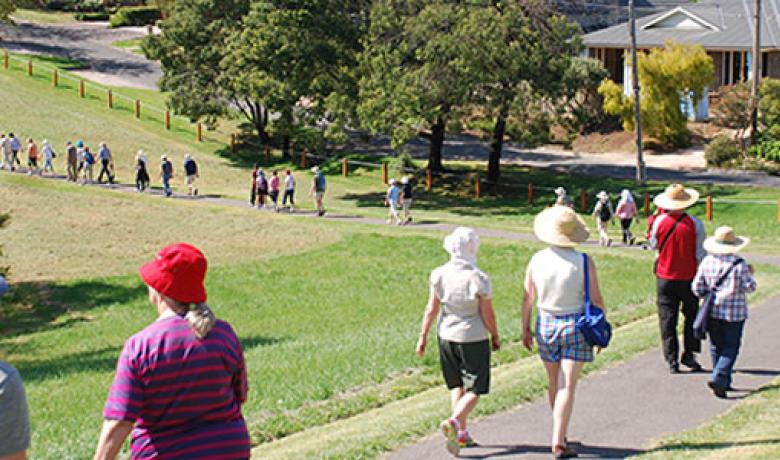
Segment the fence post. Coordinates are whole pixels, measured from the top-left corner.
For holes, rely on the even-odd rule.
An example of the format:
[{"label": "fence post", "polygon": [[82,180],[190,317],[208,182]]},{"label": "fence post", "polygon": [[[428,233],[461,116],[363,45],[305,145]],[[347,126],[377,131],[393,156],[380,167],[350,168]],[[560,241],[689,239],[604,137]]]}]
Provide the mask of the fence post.
[{"label": "fence post", "polygon": [[387,185],[389,181],[388,178],[388,166],[387,162],[383,162],[382,165],[382,179],[384,184]]},{"label": "fence post", "polygon": [[348,177],[348,157],[347,159],[346,157],[342,159],[342,173],[343,177]]},{"label": "fence post", "polygon": [[267,144],[265,147],[265,159],[267,163],[269,163],[271,159],[271,155],[270,148]]},{"label": "fence post", "polygon": [[79,83],[79,96],[82,98],[86,97],[85,96],[85,85],[84,80],[80,80]]},{"label": "fence post", "polygon": [[107,104],[109,109],[112,109],[113,107],[113,94],[111,89],[107,90]]},{"label": "fence post", "polygon": [[137,99],[135,101],[135,117],[138,119],[140,119],[141,113],[141,101]]},{"label": "fence post", "polygon": [[432,182],[433,180],[432,169],[428,168],[426,174],[426,189],[429,193],[432,189]]},{"label": "fence post", "polygon": [[706,199],[706,218],[709,223],[713,220],[713,204],[711,195],[708,195]]},{"label": "fence post", "polygon": [[170,130],[171,126],[171,122],[170,111],[167,111],[167,109],[164,113],[164,125],[166,130]]},{"label": "fence post", "polygon": [[202,142],[202,124],[201,122],[197,122],[196,127],[196,141],[198,142]]},{"label": "fence post", "polygon": [[479,174],[475,174],[475,198],[480,200],[481,196],[481,182]]},{"label": "fence post", "polygon": [[533,205],[534,199],[534,188],[532,183],[529,183],[528,186],[528,201],[529,205]]},{"label": "fence post", "polygon": [[584,188],[581,192],[581,211],[584,213],[588,212],[587,211],[587,192]]},{"label": "fence post", "polygon": [[9,67],[9,56],[8,52],[4,52],[3,59],[3,66],[6,71]]},{"label": "fence post", "polygon": [[645,192],[644,195],[644,212],[646,218],[650,215],[650,196],[649,192]]},{"label": "fence post", "polygon": [[52,85],[53,87],[57,87],[58,85],[58,72],[56,69],[52,71]]},{"label": "fence post", "polygon": [[301,155],[300,162],[300,167],[305,170],[308,166],[307,155],[308,157],[307,150],[303,148]]},{"label": "fence post", "polygon": [[33,74],[33,64],[31,60],[28,60],[27,63],[27,72],[28,76],[32,76]]}]

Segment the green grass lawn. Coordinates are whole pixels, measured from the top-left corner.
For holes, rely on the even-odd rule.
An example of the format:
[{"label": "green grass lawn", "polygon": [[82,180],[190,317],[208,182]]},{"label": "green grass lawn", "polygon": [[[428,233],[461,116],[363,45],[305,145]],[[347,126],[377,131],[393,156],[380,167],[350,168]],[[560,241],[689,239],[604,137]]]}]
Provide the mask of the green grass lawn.
[{"label": "green grass lawn", "polygon": [[699,428],[663,439],[657,447],[648,453],[633,458],[644,460],[696,459],[701,460],[730,459],[780,459],[780,394],[780,378],[764,386],[724,414]]},{"label": "green grass lawn", "polygon": [[75,22],[74,13],[35,9],[31,9],[19,8],[14,11],[11,16],[16,20],[55,24],[64,23]]},{"label": "green grass lawn", "polygon": [[144,54],[141,48],[141,44],[143,39],[139,38],[134,39],[116,41],[111,44],[115,47],[121,48],[139,55],[143,56]]}]

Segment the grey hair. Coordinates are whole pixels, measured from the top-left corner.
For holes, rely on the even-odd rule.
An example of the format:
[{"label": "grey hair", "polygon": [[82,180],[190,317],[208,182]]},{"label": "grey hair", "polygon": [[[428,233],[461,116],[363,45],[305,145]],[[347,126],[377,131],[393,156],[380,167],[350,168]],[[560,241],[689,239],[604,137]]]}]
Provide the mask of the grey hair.
[{"label": "grey hair", "polygon": [[198,339],[205,339],[215,324],[217,319],[213,311],[206,302],[189,304],[182,303],[170,298],[160,295],[167,300],[169,304],[175,306],[175,312],[186,319]]}]

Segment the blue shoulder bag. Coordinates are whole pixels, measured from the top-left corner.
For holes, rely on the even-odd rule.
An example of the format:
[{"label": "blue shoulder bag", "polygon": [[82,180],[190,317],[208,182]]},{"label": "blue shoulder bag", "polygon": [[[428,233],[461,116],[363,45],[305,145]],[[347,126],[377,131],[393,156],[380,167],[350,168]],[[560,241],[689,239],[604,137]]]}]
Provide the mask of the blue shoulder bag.
[{"label": "blue shoulder bag", "polygon": [[584,290],[585,294],[584,313],[577,320],[576,327],[583,335],[588,344],[603,348],[607,347],[612,336],[612,327],[606,319],[602,308],[591,304],[589,289],[589,267],[587,255],[583,253],[584,269]]}]

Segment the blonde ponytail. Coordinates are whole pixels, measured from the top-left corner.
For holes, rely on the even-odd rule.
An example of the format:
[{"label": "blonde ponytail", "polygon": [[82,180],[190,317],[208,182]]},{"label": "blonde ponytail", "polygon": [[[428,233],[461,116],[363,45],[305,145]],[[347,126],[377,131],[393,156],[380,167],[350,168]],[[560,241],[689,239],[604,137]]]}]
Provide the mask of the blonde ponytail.
[{"label": "blonde ponytail", "polygon": [[189,305],[189,311],[186,312],[185,318],[199,339],[204,339],[209,333],[215,324],[216,322],[216,316],[206,302]]}]

